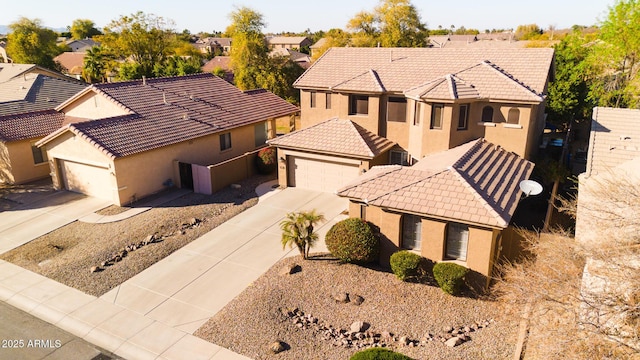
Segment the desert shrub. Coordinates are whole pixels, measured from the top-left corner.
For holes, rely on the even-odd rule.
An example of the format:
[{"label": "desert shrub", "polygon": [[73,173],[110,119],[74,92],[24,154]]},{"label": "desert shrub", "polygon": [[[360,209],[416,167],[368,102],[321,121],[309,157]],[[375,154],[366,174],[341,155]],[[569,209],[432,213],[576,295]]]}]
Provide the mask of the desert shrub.
[{"label": "desert shrub", "polygon": [[359,218],[348,218],[337,223],[326,233],[325,241],[328,249],[332,255],[345,262],[356,263],[366,263],[374,261],[378,258],[379,252],[379,241],[377,237],[373,232],[369,224],[365,221]]},{"label": "desert shrub", "polygon": [[413,252],[407,250],[403,250],[395,253],[390,257],[390,263],[392,271],[396,276],[399,279],[404,281],[411,277],[419,276],[418,275],[423,258],[419,255]]},{"label": "desert shrub", "polygon": [[264,174],[271,174],[277,169],[276,149],[271,147],[267,147],[260,150],[257,155],[255,159],[256,166],[259,173]]},{"label": "desert shrub", "polygon": [[400,353],[394,352],[388,349],[384,348],[372,348],[363,350],[356,353],[351,356],[350,360],[413,360],[409,357]]},{"label": "desert shrub", "polygon": [[444,292],[452,295],[456,295],[459,293],[460,289],[464,282],[464,278],[468,271],[466,267],[453,263],[441,262],[434,265],[433,270],[434,277],[439,286]]}]

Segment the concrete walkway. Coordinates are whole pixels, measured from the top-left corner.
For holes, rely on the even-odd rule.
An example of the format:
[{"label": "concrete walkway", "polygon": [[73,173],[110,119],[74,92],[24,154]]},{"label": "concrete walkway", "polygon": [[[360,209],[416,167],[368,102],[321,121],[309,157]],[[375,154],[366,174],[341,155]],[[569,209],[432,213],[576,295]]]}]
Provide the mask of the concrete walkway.
[{"label": "concrete walkway", "polygon": [[[328,219],[318,230],[322,238],[334,223],[346,217],[342,213],[347,207],[347,201],[332,194],[289,188],[282,191],[267,192],[258,204],[233,218],[127,281],[99,298],[91,296],[9,263],[0,261],[0,300],[5,301],[92,343],[127,359],[248,359],[226,349],[193,336],[195,331],[276,262],[286,256],[297,254],[297,250],[281,249],[279,223],[288,212],[316,209]],[[321,245],[315,252],[327,249]]]}]

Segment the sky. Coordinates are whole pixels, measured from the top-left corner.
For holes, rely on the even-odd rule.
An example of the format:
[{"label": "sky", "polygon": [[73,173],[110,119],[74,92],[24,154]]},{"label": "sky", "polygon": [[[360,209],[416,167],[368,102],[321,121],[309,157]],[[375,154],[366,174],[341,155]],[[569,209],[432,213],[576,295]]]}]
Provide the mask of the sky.
[{"label": "sky", "polygon": [[[76,19],[90,19],[99,29],[124,15],[129,15],[139,11],[173,20],[177,31],[188,29],[191,33],[223,31],[229,24],[228,14],[241,6],[246,6],[260,12],[267,24],[263,33],[294,32],[328,30],[332,28],[344,28],[349,19],[361,11],[372,11],[380,0],[362,0],[358,1],[332,0],[305,1],[297,0],[255,0],[223,1],[217,0],[180,2],[173,0],[121,0],[91,1],[67,0],[63,1],[41,0],[14,0],[5,2],[0,8],[0,25],[8,25],[22,17],[41,19],[43,26],[54,28],[66,28]],[[557,29],[568,28],[574,25],[594,25],[605,18],[609,6],[613,5],[615,0],[541,0],[533,1],[511,0],[458,0],[454,1],[412,0],[412,4],[418,9],[422,21],[427,23],[429,29],[445,28],[456,27],[474,28],[483,31],[487,29],[515,29],[518,25],[535,23],[543,29],[554,25]]]}]

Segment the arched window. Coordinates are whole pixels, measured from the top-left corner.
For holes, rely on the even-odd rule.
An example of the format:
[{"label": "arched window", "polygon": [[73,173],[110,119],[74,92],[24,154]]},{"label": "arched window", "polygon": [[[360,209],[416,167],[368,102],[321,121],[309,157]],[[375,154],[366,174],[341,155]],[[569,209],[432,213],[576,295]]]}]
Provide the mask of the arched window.
[{"label": "arched window", "polygon": [[490,106],[485,106],[482,111],[482,121],[485,122],[493,122],[493,108]]},{"label": "arched window", "polygon": [[520,110],[517,108],[511,108],[508,113],[508,116],[507,123],[512,124],[519,124]]}]

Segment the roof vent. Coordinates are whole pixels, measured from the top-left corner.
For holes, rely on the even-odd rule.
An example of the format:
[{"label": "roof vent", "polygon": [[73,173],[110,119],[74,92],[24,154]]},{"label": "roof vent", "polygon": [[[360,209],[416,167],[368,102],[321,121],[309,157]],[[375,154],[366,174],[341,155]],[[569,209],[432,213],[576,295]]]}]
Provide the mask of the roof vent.
[{"label": "roof vent", "polygon": [[169,103],[168,103],[166,98],[166,94],[163,90],[163,102],[165,105],[169,105]]},{"label": "roof vent", "polygon": [[146,76],[143,75],[142,78],[142,84],[145,85],[146,85]]}]

